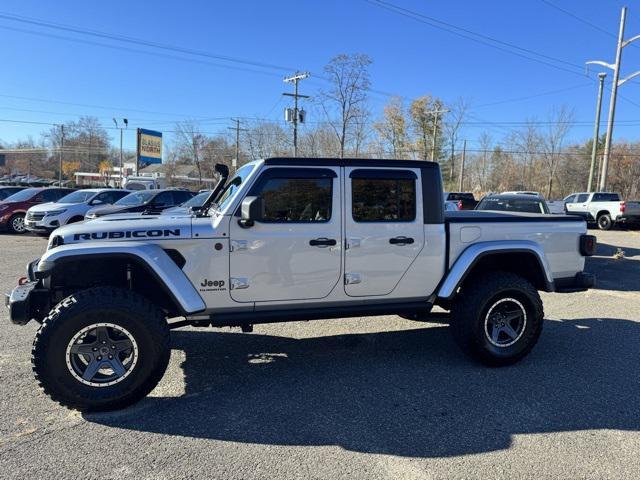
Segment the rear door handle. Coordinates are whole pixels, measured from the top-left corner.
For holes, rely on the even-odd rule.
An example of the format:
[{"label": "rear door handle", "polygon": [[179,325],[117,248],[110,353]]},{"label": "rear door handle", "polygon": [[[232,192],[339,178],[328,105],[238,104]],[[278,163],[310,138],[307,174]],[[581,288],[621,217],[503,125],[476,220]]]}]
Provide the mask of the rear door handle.
[{"label": "rear door handle", "polygon": [[322,247],[335,246],[337,243],[335,239],[331,239],[323,237],[321,238],[313,239],[309,241],[309,245],[312,246]]},{"label": "rear door handle", "polygon": [[390,244],[401,245],[411,244],[415,243],[413,238],[400,236],[400,237],[389,238],[389,242]]}]

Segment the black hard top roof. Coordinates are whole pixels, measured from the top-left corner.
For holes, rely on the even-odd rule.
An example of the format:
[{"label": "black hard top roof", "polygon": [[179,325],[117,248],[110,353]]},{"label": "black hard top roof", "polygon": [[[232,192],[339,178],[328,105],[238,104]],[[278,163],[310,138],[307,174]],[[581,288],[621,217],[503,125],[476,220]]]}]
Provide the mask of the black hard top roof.
[{"label": "black hard top roof", "polygon": [[380,159],[348,158],[319,158],[297,157],[274,157],[265,159],[264,162],[267,165],[307,166],[332,166],[371,167],[402,168],[438,168],[438,164],[434,162],[418,160]]}]

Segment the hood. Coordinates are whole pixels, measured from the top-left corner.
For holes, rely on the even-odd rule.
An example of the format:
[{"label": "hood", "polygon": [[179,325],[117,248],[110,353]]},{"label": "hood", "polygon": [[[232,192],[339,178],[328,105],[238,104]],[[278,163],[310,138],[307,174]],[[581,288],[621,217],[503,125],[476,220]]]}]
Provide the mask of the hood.
[{"label": "hood", "polygon": [[174,240],[180,238],[191,238],[191,217],[170,217],[138,216],[127,218],[120,218],[106,217],[86,222],[70,224],[57,229],[51,234],[51,239],[56,236],[61,237],[62,243],[67,244],[101,241],[160,241],[170,239]]},{"label": "hood", "polygon": [[72,204],[64,203],[64,204],[53,202],[48,202],[46,203],[39,204],[30,208],[29,211],[34,212],[43,212],[53,210],[57,210],[71,207],[76,204]]},{"label": "hood", "polygon": [[133,209],[137,209],[141,205],[109,205],[107,206],[101,206],[90,209],[87,213],[87,217],[93,214],[100,216],[108,215],[121,212],[123,213]]}]

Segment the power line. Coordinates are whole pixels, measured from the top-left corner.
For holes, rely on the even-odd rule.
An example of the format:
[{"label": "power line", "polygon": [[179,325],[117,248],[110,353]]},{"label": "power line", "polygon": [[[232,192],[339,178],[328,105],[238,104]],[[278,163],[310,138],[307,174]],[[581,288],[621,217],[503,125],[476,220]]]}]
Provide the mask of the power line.
[{"label": "power line", "polygon": [[5,12],[0,12],[0,18],[7,20],[53,29],[111,40],[170,51],[196,56],[252,66],[283,71],[287,71],[296,70],[291,67],[282,66],[225,55],[212,53],[204,51],[146,40],[128,36],[120,35],[63,24],[51,22],[36,18],[16,15]]},{"label": "power line", "polygon": [[[420,13],[382,0],[364,0],[368,3],[378,7],[439,29],[472,41],[533,61],[567,72],[582,76],[585,74],[530,56],[533,55],[575,68],[582,70],[583,66],[545,54],[541,53],[479,33],[470,30]],[[521,53],[501,47],[501,45],[526,53]]]},{"label": "power line", "polygon": [[618,36],[613,33],[597,25],[590,21],[580,17],[577,15],[547,0],[539,0],[543,3],[571,17],[578,21],[591,27],[594,29],[611,37],[615,38]]}]

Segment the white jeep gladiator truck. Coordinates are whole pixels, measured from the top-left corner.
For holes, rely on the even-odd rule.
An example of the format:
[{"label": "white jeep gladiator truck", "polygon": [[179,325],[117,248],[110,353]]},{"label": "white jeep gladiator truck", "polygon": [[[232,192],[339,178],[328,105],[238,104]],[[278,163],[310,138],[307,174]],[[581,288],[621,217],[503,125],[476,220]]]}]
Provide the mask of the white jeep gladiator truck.
[{"label": "white jeep gladiator truck", "polygon": [[586,234],[586,221],[576,216],[480,212],[444,212],[441,176],[437,163],[397,160],[271,158],[246,164],[230,180],[222,167],[223,178],[199,213],[95,220],[63,227],[53,232],[44,256],[28,265],[28,274],[7,298],[11,321],[21,325],[33,320],[41,323],[32,348],[33,369],[38,382],[52,398],[69,407],[92,411],[122,408],[147,395],[163,376],[170,356],[169,330],[186,326],[236,326],[247,332],[260,323],[397,314],[409,319],[429,320],[434,304],[449,310],[451,330],[463,352],[491,367],[513,364],[529,353],[537,341],[543,325],[543,306],[538,292],[580,292],[594,285],[594,276],[583,272],[586,257],[595,251],[595,237]]},{"label": "white jeep gladiator truck", "polygon": [[571,194],[564,199],[565,211],[570,214],[581,216],[588,222],[595,222],[600,230],[610,230],[615,224],[640,224],[640,201],[623,201],[619,193],[600,192],[590,193],[584,192]]}]

